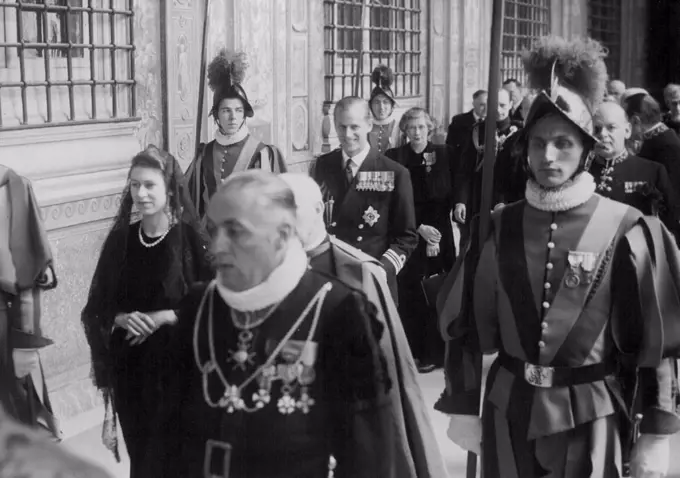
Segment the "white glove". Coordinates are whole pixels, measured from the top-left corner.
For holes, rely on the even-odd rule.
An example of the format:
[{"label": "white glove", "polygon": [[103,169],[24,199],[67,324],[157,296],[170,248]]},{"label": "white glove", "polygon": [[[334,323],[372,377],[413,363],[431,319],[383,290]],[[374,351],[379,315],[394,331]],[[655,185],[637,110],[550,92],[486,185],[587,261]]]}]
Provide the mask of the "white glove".
[{"label": "white glove", "polygon": [[664,435],[642,434],[634,446],[631,458],[631,478],[662,478],[668,475],[670,459],[670,436]]},{"label": "white glove", "polygon": [[447,434],[450,439],[457,445],[464,450],[472,452],[479,456],[481,453],[482,431],[482,424],[480,416],[470,415],[458,415],[454,414],[449,416],[451,417]]}]

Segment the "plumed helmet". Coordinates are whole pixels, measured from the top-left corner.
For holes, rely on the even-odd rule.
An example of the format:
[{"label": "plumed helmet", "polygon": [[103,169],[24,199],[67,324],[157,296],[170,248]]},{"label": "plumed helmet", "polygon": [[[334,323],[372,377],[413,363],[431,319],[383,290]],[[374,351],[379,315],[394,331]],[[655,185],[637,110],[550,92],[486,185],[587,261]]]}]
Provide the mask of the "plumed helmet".
[{"label": "plumed helmet", "polygon": [[524,67],[528,77],[529,86],[539,92],[532,104],[525,121],[525,131],[530,131],[537,121],[549,114],[559,114],[578,127],[585,137],[593,146],[597,141],[593,134],[593,115],[606,96],[607,71],[604,59],[607,53],[600,43],[591,39],[577,39],[569,41],[560,37],[541,37],[523,57]]},{"label": "plumed helmet", "polygon": [[392,85],[394,81],[394,75],[391,69],[388,66],[380,64],[374,69],[371,75],[371,82],[375,85],[370,95],[369,104],[373,101],[375,97],[381,94],[386,96],[391,101],[393,108],[396,104],[395,95],[392,89]]},{"label": "plumed helmet", "polygon": [[245,116],[250,117],[254,116],[254,111],[241,84],[243,82],[248,65],[245,52],[236,52],[226,49],[222,49],[218,54],[210,63],[208,67],[208,82],[209,86],[213,92],[213,104],[210,114],[216,117],[222,100],[230,98],[240,99],[243,103]]}]

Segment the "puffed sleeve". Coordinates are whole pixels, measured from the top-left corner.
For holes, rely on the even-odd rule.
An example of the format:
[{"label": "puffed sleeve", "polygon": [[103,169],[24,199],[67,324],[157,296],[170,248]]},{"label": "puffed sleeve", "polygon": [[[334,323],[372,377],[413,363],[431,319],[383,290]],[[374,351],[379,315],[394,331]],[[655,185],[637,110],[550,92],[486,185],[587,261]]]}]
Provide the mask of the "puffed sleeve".
[{"label": "puffed sleeve", "polygon": [[350,292],[337,308],[324,333],[324,343],[321,354],[326,396],[331,405],[334,434],[332,448],[337,464],[335,474],[336,478],[388,477],[392,476],[391,442],[394,438],[389,396],[390,382],[387,371],[385,358],[380,349],[379,341],[383,332],[383,326],[377,320],[375,308],[361,292]]},{"label": "puffed sleeve", "polygon": [[499,348],[499,332],[497,308],[497,297],[498,267],[496,257],[496,246],[493,233],[486,242],[483,248],[475,273],[473,290],[474,298],[474,315],[477,327],[481,352],[485,354],[494,353]]},{"label": "puffed sleeve", "polygon": [[675,412],[675,397],[677,393],[677,380],[672,362],[678,354],[680,343],[680,325],[676,319],[680,314],[680,259],[672,236],[657,218],[643,217],[626,235],[617,248],[612,266],[613,310],[612,330],[614,339],[620,352],[633,357],[639,370],[639,397],[642,408],[643,420],[640,426],[641,433],[664,434],[669,435],[680,431],[680,418]]}]

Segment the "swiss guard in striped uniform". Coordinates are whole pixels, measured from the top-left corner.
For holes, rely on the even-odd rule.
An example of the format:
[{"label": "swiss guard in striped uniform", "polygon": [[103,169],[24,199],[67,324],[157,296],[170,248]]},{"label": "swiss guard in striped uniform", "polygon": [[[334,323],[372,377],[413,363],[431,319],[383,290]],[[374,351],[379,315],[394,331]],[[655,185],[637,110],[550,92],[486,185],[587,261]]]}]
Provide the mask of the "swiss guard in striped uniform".
[{"label": "swiss guard in striped uniform", "polygon": [[371,80],[375,86],[371,92],[369,103],[373,117],[373,127],[369,134],[369,141],[372,147],[378,150],[381,154],[385,154],[387,150],[401,146],[405,141],[399,126],[398,118],[395,117],[394,112],[396,105],[395,95],[392,88],[394,81],[394,75],[392,69],[385,65],[379,65],[372,71]]},{"label": "swiss guard in striped uniform", "polygon": [[[607,76],[602,45],[592,40],[567,41],[556,36],[540,39],[524,59],[531,86],[541,91],[530,109],[522,139],[529,176],[525,199],[492,213],[492,230],[483,248],[475,274],[473,315],[482,354],[499,353],[488,374],[481,423],[481,450],[484,478],[578,477],[611,478],[623,476],[622,450],[632,439],[636,441],[631,456],[632,477],[665,476],[669,470],[670,436],[680,430],[680,420],[675,411],[676,380],[671,362],[680,349],[680,260],[671,235],[657,218],[644,216],[638,210],[595,194],[596,185],[588,170],[594,144],[592,114],[603,98]],[[454,415],[449,435],[453,441],[480,448],[480,437],[471,437],[470,421]],[[635,398],[643,418],[633,427],[627,427],[625,418]]]},{"label": "swiss guard in striped uniform", "polygon": [[254,111],[242,86],[247,66],[245,54],[224,49],[212,61],[208,67],[208,83],[213,92],[213,104],[210,113],[218,129],[214,140],[206,144],[201,143],[195,158],[189,166],[185,175],[190,194],[200,217],[205,217],[206,205],[218,186],[233,172],[240,172],[250,169],[263,169],[277,173],[286,171],[285,161],[279,149],[273,145],[268,145],[255,138],[250,132],[247,125],[247,118],[254,117]]}]

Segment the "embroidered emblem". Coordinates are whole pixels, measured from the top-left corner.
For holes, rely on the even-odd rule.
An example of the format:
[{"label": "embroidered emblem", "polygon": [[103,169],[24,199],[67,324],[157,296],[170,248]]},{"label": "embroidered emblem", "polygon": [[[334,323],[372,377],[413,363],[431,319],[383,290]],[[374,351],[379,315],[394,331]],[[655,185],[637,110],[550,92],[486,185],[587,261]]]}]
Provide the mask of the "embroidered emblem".
[{"label": "embroidered emblem", "polygon": [[436,164],[437,159],[436,157],[436,153],[434,152],[431,152],[427,153],[423,153],[423,160],[422,165],[424,165],[427,173],[431,172],[432,168],[433,165]]},{"label": "embroidered emblem", "polygon": [[638,192],[639,190],[647,184],[647,182],[643,181],[628,181],[624,183],[624,189],[626,194],[630,194]]},{"label": "embroidered emblem", "polygon": [[356,189],[358,191],[392,192],[395,187],[395,173],[392,171],[360,171],[357,176]]},{"label": "embroidered emblem", "polygon": [[582,284],[588,285],[592,283],[598,259],[601,254],[592,252],[569,251],[568,256],[568,263],[570,268],[565,277],[565,285],[569,288],[575,288]]},{"label": "embroidered emblem", "polygon": [[525,372],[524,377],[526,382],[534,387],[549,388],[553,386],[554,374],[554,368],[535,365],[527,363],[525,365]]},{"label": "embroidered emblem", "polygon": [[363,215],[363,219],[365,223],[372,227],[377,223],[380,217],[380,214],[371,206],[370,205],[366,211],[365,211]]}]

